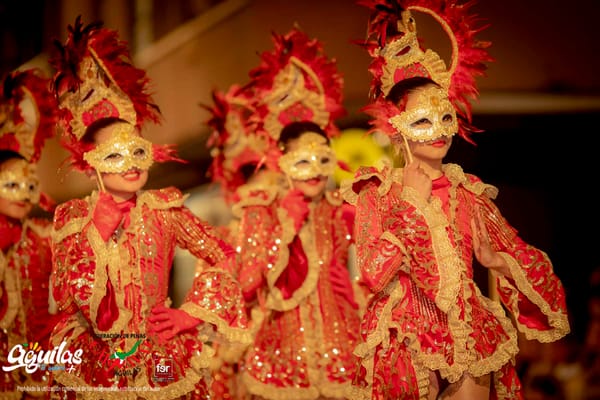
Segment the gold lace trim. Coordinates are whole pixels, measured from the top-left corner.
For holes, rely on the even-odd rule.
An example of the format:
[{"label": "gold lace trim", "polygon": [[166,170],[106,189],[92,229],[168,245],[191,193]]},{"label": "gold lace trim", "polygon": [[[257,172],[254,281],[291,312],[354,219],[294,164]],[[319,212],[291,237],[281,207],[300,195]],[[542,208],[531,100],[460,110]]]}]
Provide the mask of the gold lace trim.
[{"label": "gold lace trim", "polygon": [[[111,391],[105,391],[93,390],[92,386],[78,376],[60,371],[54,375],[54,379],[59,383],[68,387],[91,388],[86,391],[77,393],[77,399],[94,400],[138,400],[143,393],[143,399],[150,400],[163,400],[176,399],[184,395],[194,391],[197,382],[208,379],[206,373],[196,371],[199,365],[203,365],[202,369],[208,371],[208,364],[212,356],[210,355],[203,351],[200,356],[194,356],[191,361],[192,367],[186,370],[186,376],[173,383],[163,386],[155,386],[157,390],[123,391],[119,390]],[[149,388],[148,384],[149,380],[143,369],[133,382],[128,382],[129,388],[137,387],[140,388]],[[205,350],[211,350],[210,353],[214,351],[207,346]]]},{"label": "gold lace trim", "polygon": [[[271,400],[286,400],[290,399],[299,400],[314,400],[318,399],[322,396],[337,398],[343,398],[348,396],[352,389],[350,382],[340,384],[338,383],[328,382],[317,387],[312,385],[306,388],[290,387],[278,387],[273,385],[265,384],[259,381],[252,376],[244,372],[242,376],[243,383],[250,393],[258,395]],[[366,399],[370,399],[370,397],[363,397]],[[353,399],[355,397],[348,397]]]},{"label": "gold lace trim", "polygon": [[320,394],[317,388],[313,387],[304,388],[290,387],[278,387],[262,383],[244,371],[242,374],[242,380],[244,385],[250,393],[256,394],[271,400],[286,400],[290,399],[301,400],[314,400],[318,398]]},{"label": "gold lace trim", "polygon": [[[89,312],[92,323],[96,332],[104,332],[96,325],[98,309],[103,298],[106,294],[107,283],[109,279],[112,283],[116,304],[119,314],[116,320],[106,332],[119,332],[127,330],[128,323],[132,316],[132,312],[125,307],[125,298],[124,291],[120,290],[118,284],[120,281],[120,266],[122,262],[119,252],[119,245],[111,240],[105,243],[96,228],[94,224],[90,224],[87,232],[87,238],[95,258],[94,284],[91,289],[91,294],[89,298]],[[145,327],[139,327],[141,330]]]},{"label": "gold lace trim", "polygon": [[[523,332],[528,340],[535,339],[544,343],[556,341],[560,339],[570,332],[570,327],[566,313],[552,311],[549,305],[539,293],[534,290],[519,264],[512,256],[504,252],[499,252],[509,266],[513,279],[518,290],[537,306],[538,306],[543,314],[548,317],[549,324],[555,329],[546,331],[542,331],[531,329],[524,325],[519,323],[516,317],[515,320],[521,332]],[[498,282],[501,287],[510,289],[516,304],[516,294],[512,286],[504,276],[498,276]],[[517,318],[518,316],[518,307],[514,311]]]},{"label": "gold lace trim", "polygon": [[355,207],[358,200],[358,195],[352,188],[353,184],[357,181],[349,179],[344,179],[340,184],[339,192],[340,192],[344,200]]},{"label": "gold lace trim", "polygon": [[351,386],[348,390],[346,394],[346,398],[354,400],[371,400],[372,398],[371,394],[372,392],[372,385],[370,385],[366,388],[365,389],[354,386]]},{"label": "gold lace trim", "polygon": [[[368,384],[367,389],[362,389],[352,386],[347,393],[348,398],[355,399],[370,399],[373,385],[374,365],[374,359],[376,347],[381,343],[383,349],[388,349],[390,342],[390,328],[400,328],[392,321],[392,311],[406,295],[406,288],[397,281],[389,284],[388,288],[391,292],[389,298],[383,309],[375,331],[370,334],[365,342],[356,346],[354,354],[361,358],[361,363],[367,371],[365,379]],[[429,368],[424,365],[415,363],[413,367],[416,374],[416,379],[420,395],[420,399],[426,399],[429,389]],[[419,347],[414,345],[410,347],[421,353]],[[398,340],[402,340],[398,334]]]},{"label": "gold lace trim", "polygon": [[230,342],[244,344],[248,344],[252,342],[252,338],[248,329],[243,328],[231,327],[228,322],[221,318],[214,312],[203,308],[196,304],[188,302],[181,305],[179,309],[186,312],[192,316],[215,326],[219,334],[221,334],[224,338]]},{"label": "gold lace trim", "polygon": [[406,294],[406,288],[400,285],[398,280],[392,282],[386,287],[386,291],[389,291],[389,297],[381,312],[377,325],[374,331],[369,334],[364,342],[360,343],[355,347],[354,354],[360,358],[370,358],[374,357],[375,349],[380,343],[386,350],[389,346],[390,328],[393,324],[392,319],[392,312],[394,308]]},{"label": "gold lace trim", "polygon": [[[95,226],[91,221],[93,213],[89,212],[85,217],[71,219],[60,230],[51,232],[52,240],[57,243],[74,234],[82,232],[84,226],[89,225],[85,234],[95,258],[94,285],[89,299],[90,313],[90,318],[94,323],[94,330],[101,331],[95,324],[99,305],[106,292],[106,285],[110,276],[114,289],[115,298],[120,315],[107,332],[116,332],[125,330],[132,314],[124,305],[125,301],[124,292],[115,287],[123,278],[120,273],[119,267],[123,262],[118,239],[116,243],[112,240],[104,242]],[[159,198],[153,191],[142,191],[137,193],[136,205],[130,211],[131,224],[127,229],[135,229],[136,221],[142,220],[142,211],[145,204],[151,209],[156,210],[183,206],[188,195],[183,196],[177,191],[165,189],[161,192],[171,195],[168,199]],[[99,193],[95,190],[83,200],[88,204],[88,209],[92,210],[98,199]],[[131,282],[126,282],[122,287],[129,283],[141,282],[141,277],[138,270],[131,271],[137,276],[132,277]],[[148,307],[145,301],[143,301],[141,312],[146,312]]]},{"label": "gold lace trim", "polygon": [[498,189],[494,186],[481,181],[471,182],[467,177],[460,166],[456,164],[444,164],[442,167],[443,172],[453,185],[457,187],[458,183],[471,192],[477,195],[486,194],[489,198],[494,199],[497,197]]},{"label": "gold lace trim", "polygon": [[367,292],[360,284],[360,277],[356,276],[352,281],[352,285],[356,303],[358,304],[358,315],[360,320],[364,315],[370,300],[372,296],[372,292],[367,293]]},{"label": "gold lace trim", "polygon": [[[0,251],[0,271],[2,270],[5,272],[0,277],[3,278],[5,285],[4,289],[5,289],[7,295],[8,303],[6,311],[4,315],[0,320],[0,329],[9,329],[12,325],[21,307],[21,296],[17,281],[17,272],[8,266],[8,262],[12,249],[10,249],[6,257]],[[0,297],[2,294],[0,290]]]},{"label": "gold lace trim", "polygon": [[[153,400],[161,400],[174,399],[193,391],[197,382],[203,379],[208,380],[210,362],[216,352],[208,346],[203,346],[201,353],[193,355],[190,359],[190,368],[185,370],[186,376],[170,385],[158,386],[159,390],[153,391],[100,391],[91,389],[82,393],[78,393],[78,398],[93,400],[139,400],[139,394],[144,393],[144,399]],[[69,341],[85,333],[92,334],[89,330],[89,325],[80,312],[69,317],[70,321],[59,330],[54,332],[51,338],[52,345],[56,347],[64,340]],[[88,382],[73,374],[60,370],[54,372],[54,379],[59,383],[65,386],[76,387],[92,387]],[[148,387],[150,379],[143,369],[133,382],[128,382],[129,387]]]},{"label": "gold lace trim", "polygon": [[380,238],[388,241],[399,248],[402,253],[406,254],[406,249],[405,247],[397,237],[397,236],[392,233],[389,231],[385,231],[381,234]]},{"label": "gold lace trim", "polygon": [[[243,208],[251,206],[266,206],[272,204],[278,194],[278,189],[272,187],[266,184],[257,184],[259,185],[243,186],[238,189],[238,192],[240,196],[240,200],[232,206],[232,214],[238,218],[242,218]],[[264,198],[256,195],[256,191],[267,196]]]},{"label": "gold lace trim", "polygon": [[305,223],[300,230],[299,234],[302,245],[308,261],[308,269],[306,278],[302,284],[293,294],[290,298],[284,299],[280,291],[275,285],[276,281],[288,265],[289,257],[289,251],[288,246],[292,241],[295,235],[292,220],[284,209],[278,208],[277,213],[282,229],[282,235],[281,242],[279,246],[279,255],[277,261],[271,270],[267,272],[266,278],[269,290],[265,304],[267,308],[279,311],[287,311],[296,308],[301,300],[311,293],[315,289],[318,278],[319,269],[318,256],[312,242],[312,224]]},{"label": "gold lace trim", "polygon": [[456,252],[454,247],[448,237],[447,231],[449,224],[445,215],[442,209],[441,203],[438,198],[434,198],[429,203],[419,195],[417,191],[410,187],[404,187],[402,191],[401,197],[420,211],[425,220],[431,235],[432,247],[438,268],[439,276],[438,291],[435,301],[437,306],[444,312],[448,312],[452,306],[456,306],[456,300],[460,285],[460,274],[465,268],[461,258]]},{"label": "gold lace trim", "polygon": [[[482,296],[478,291],[469,295],[477,297],[496,318],[503,327],[509,337],[508,341],[500,345],[493,355],[476,363],[468,360],[467,340],[474,340],[469,337],[470,327],[459,318],[460,311],[455,303],[460,287],[460,275],[465,269],[462,259],[455,251],[446,233],[448,222],[438,198],[429,203],[422,199],[413,188],[403,188],[402,198],[410,203],[420,211],[430,229],[433,248],[440,275],[440,285],[436,303],[441,310],[447,312],[449,327],[454,339],[454,365],[450,366],[441,354],[437,355],[424,354],[415,336],[411,334],[399,334],[396,340],[403,341],[408,338],[409,348],[416,354],[414,367],[417,372],[417,381],[422,393],[422,398],[426,398],[429,379],[427,369],[439,370],[443,377],[452,382],[458,381],[464,372],[468,372],[475,376],[480,376],[498,370],[518,353],[516,330],[500,305]],[[355,348],[355,355],[362,358],[363,365],[372,365],[376,346],[380,344],[385,350],[389,345],[389,328],[400,328],[392,319],[392,311],[406,292],[396,281],[391,289],[389,284],[386,290],[391,291],[389,299],[382,310],[376,329],[368,336],[366,341]],[[445,174],[454,186],[461,184],[470,191],[476,194],[484,193],[492,198],[496,196],[497,188],[480,182],[470,183],[459,165],[449,164],[444,166]],[[382,182],[377,191],[381,196],[389,191],[392,182],[401,178],[402,169],[394,169],[386,177],[375,173],[362,176],[362,180],[377,176]],[[371,390],[365,391],[358,389],[353,392],[358,397],[369,398]],[[368,370],[367,380],[372,390],[372,367]],[[400,241],[389,237],[384,234],[391,243],[398,245]],[[427,368],[419,373],[420,365]],[[346,200],[354,198],[351,194]]]},{"label": "gold lace trim", "polygon": [[91,215],[80,218],[74,218],[64,224],[64,226],[58,230],[53,230],[51,234],[51,240],[55,243],[59,243],[67,237],[78,233],[82,231],[84,226],[91,220]]},{"label": "gold lace trim", "polygon": [[340,191],[343,197],[348,203],[352,205],[356,205],[358,198],[358,193],[355,192],[353,188],[354,184],[362,181],[366,181],[372,178],[376,178],[380,181],[380,185],[378,187],[378,194],[381,196],[385,195],[391,186],[392,181],[390,178],[390,176],[385,174],[386,170],[369,173],[363,174],[359,176],[353,180],[347,180],[343,181],[340,187]]}]

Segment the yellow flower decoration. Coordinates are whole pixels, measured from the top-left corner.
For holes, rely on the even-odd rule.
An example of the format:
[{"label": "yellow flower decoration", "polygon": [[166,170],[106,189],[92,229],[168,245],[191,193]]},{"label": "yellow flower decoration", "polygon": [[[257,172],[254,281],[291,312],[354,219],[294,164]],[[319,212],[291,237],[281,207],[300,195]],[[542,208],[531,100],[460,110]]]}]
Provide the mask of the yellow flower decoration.
[{"label": "yellow flower decoration", "polygon": [[340,135],[331,140],[331,146],[335,153],[338,160],[346,164],[352,170],[349,172],[345,171],[338,167],[334,173],[334,179],[338,185],[344,180],[352,178],[356,170],[361,166],[373,166],[380,167],[384,159],[389,159],[393,164],[395,162],[388,144],[379,142],[375,136],[367,133],[367,130],[358,128],[350,128],[342,131]]}]

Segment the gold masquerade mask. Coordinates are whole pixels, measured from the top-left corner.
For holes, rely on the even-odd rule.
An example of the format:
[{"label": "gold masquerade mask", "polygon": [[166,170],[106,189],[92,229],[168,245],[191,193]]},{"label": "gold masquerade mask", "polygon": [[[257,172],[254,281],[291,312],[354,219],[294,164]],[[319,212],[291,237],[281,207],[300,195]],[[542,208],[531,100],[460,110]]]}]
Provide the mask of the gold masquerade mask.
[{"label": "gold masquerade mask", "polygon": [[279,160],[279,165],[282,171],[289,177],[296,180],[306,180],[322,176],[329,176],[334,173],[336,165],[336,160],[334,152],[327,144],[327,140],[322,136],[312,132],[302,134],[298,140],[298,149],[287,153],[281,156]]},{"label": "gold masquerade mask", "polygon": [[446,91],[441,88],[435,87],[429,87],[413,93],[416,98],[416,106],[408,110],[404,111],[389,119],[390,124],[402,135],[406,138],[413,141],[430,141],[445,136],[451,137],[458,132],[458,123],[455,110],[448,98]]},{"label": "gold masquerade mask", "polygon": [[132,125],[124,124],[118,124],[109,140],[97,146],[92,150],[85,153],[83,157],[88,164],[101,173],[123,173],[133,169],[148,170],[153,163],[153,158],[152,143],[139,136]]},{"label": "gold masquerade mask", "polygon": [[41,193],[39,185],[39,180],[37,176],[36,169],[34,164],[30,164],[25,160],[18,160],[11,168],[0,171],[0,197],[12,201],[28,201],[33,204],[39,203]]}]

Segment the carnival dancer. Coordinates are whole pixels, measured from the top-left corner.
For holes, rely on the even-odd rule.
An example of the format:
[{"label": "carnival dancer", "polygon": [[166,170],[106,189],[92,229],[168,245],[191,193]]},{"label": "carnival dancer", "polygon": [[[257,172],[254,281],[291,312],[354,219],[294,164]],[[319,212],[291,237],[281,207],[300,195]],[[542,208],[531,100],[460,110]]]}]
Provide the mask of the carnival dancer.
[{"label": "carnival dancer", "polygon": [[[356,230],[357,261],[363,281],[374,292],[362,321],[361,331],[362,339],[355,352],[360,358],[360,367],[353,385],[352,399],[522,399],[521,385],[514,367],[514,359],[518,352],[517,329],[528,338],[547,342],[559,340],[569,332],[564,289],[545,253],[522,240],[515,229],[505,220],[493,201],[498,192],[496,188],[465,172],[457,164],[444,164],[443,160],[456,136],[470,141],[472,132],[470,100],[476,97],[475,77],[484,73],[486,62],[492,61],[486,49],[489,43],[476,40],[478,17],[469,13],[472,3],[443,0],[376,0],[360,2],[372,11],[365,47],[373,58],[370,70],[373,75],[372,102],[363,110],[371,116],[373,129],[386,133],[407,162],[404,168],[361,168],[353,181],[344,185],[344,197],[356,207]],[[434,51],[420,47],[414,16],[416,12],[426,13],[439,21],[451,39],[453,54],[450,69]],[[474,281],[474,260],[493,273],[499,302],[484,296]],[[503,307],[514,317],[512,322]]]}]

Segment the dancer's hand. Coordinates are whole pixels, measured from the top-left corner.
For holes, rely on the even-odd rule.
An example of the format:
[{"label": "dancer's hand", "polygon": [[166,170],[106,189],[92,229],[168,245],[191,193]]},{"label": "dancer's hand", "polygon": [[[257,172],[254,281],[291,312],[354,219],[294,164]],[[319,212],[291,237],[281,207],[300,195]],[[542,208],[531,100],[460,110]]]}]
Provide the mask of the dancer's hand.
[{"label": "dancer's hand", "polygon": [[486,268],[496,271],[510,278],[511,276],[509,267],[505,259],[497,252],[493,248],[490,243],[489,234],[479,208],[477,208],[474,216],[471,221],[471,225],[474,255],[479,263]]},{"label": "dancer's hand", "polygon": [[402,182],[403,186],[411,187],[417,191],[424,199],[429,200],[431,195],[432,185],[432,180],[427,174],[420,166],[418,162],[414,161],[404,166]]},{"label": "dancer's hand", "polygon": [[151,313],[148,320],[150,322],[149,331],[157,335],[159,339],[164,342],[170,340],[181,332],[195,328],[201,323],[201,320],[193,317],[183,310],[165,307],[162,304],[152,309]]}]

